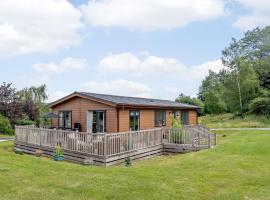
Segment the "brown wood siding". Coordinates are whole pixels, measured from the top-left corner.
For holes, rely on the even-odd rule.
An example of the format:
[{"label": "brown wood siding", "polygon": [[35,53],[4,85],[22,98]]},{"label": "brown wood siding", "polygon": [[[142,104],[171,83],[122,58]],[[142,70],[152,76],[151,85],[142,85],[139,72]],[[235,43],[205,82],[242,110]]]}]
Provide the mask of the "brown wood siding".
[{"label": "brown wood siding", "polygon": [[141,109],[140,112],[140,128],[141,130],[146,129],[151,129],[155,127],[155,111],[151,109]]},{"label": "brown wood siding", "polygon": [[171,117],[170,113],[173,112],[171,110],[167,110],[166,113],[166,127],[169,128],[171,127]]},{"label": "brown wood siding", "polygon": [[[82,131],[87,131],[87,112],[90,110],[102,110],[106,111],[106,132],[117,132],[117,113],[116,108],[103,104],[86,99],[84,99],[79,97],[75,97],[67,101],[56,105],[52,108],[54,113],[58,114],[58,111],[65,110],[71,110],[72,112],[72,127],[74,127],[74,123],[80,123],[82,128]],[[53,126],[57,127],[58,125],[58,120],[56,119],[54,120],[53,121]]]},{"label": "brown wood siding", "polygon": [[122,132],[129,131],[129,110],[127,109],[120,109],[119,112],[119,132]]},{"label": "brown wood siding", "polygon": [[191,110],[189,112],[189,123],[190,125],[194,125],[198,124],[198,122],[197,111]]}]

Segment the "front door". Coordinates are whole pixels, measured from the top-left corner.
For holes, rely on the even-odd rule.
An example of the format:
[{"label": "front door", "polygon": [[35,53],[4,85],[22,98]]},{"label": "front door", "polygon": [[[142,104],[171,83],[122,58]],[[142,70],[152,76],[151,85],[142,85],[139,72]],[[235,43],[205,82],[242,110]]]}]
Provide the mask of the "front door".
[{"label": "front door", "polygon": [[105,132],[106,126],[106,115],[105,111],[88,111],[87,120],[87,132],[92,133],[101,133]]}]

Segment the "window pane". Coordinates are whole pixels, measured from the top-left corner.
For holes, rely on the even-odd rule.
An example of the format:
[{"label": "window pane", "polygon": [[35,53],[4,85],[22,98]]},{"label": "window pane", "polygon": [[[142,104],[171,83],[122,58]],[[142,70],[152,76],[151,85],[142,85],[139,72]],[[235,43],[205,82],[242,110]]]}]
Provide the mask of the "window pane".
[{"label": "window pane", "polygon": [[97,115],[97,123],[98,121],[97,126],[97,132],[100,132],[98,133],[104,132],[104,112],[98,112]]},{"label": "window pane", "polygon": [[162,113],[162,125],[165,126],[166,126],[166,112],[164,110]]},{"label": "window pane", "polygon": [[60,111],[59,114],[59,127],[64,128],[72,128],[72,112],[70,111]]},{"label": "window pane", "polygon": [[59,112],[59,127],[63,127],[64,123],[63,122],[63,112]]},{"label": "window pane", "polygon": [[189,124],[189,112],[187,111],[181,111],[181,118],[182,124],[187,125]]},{"label": "window pane", "polygon": [[155,126],[158,127],[165,126],[166,124],[166,112],[164,111],[156,111],[155,114]]},{"label": "window pane", "polygon": [[130,111],[129,122],[130,120],[130,130],[135,131],[139,130],[140,129],[139,125],[140,121],[140,112],[138,111]]},{"label": "window pane", "polygon": [[65,128],[71,128],[72,127],[71,122],[71,112],[65,112]]}]

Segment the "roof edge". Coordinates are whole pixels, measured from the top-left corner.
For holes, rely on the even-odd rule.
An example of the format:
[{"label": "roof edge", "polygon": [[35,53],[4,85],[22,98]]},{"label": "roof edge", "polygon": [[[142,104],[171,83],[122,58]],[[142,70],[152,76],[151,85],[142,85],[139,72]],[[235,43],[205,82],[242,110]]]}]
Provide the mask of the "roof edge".
[{"label": "roof edge", "polygon": [[108,101],[98,98],[92,97],[78,93],[77,91],[74,92],[66,96],[55,101],[48,104],[48,107],[51,108],[57,105],[74,97],[78,97],[90,100],[103,104],[111,106],[116,107],[116,104],[113,102]]}]

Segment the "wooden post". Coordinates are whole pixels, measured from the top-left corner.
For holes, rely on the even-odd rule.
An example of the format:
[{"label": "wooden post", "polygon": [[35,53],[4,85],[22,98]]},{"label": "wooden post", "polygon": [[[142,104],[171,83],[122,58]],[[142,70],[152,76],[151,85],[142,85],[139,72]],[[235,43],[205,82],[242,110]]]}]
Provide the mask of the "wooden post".
[{"label": "wooden post", "polygon": [[211,134],[208,134],[208,147],[211,148]]},{"label": "wooden post", "polygon": [[[26,145],[28,142],[28,135],[27,131],[25,131],[26,135]],[[24,128],[24,130],[25,130],[25,129]]]},{"label": "wooden post", "polygon": [[108,134],[104,133],[104,154],[105,160],[107,157],[107,135]]},{"label": "wooden post", "polygon": [[41,131],[39,129],[38,133],[39,131],[39,138],[40,140],[39,145],[42,146],[42,142]]}]

